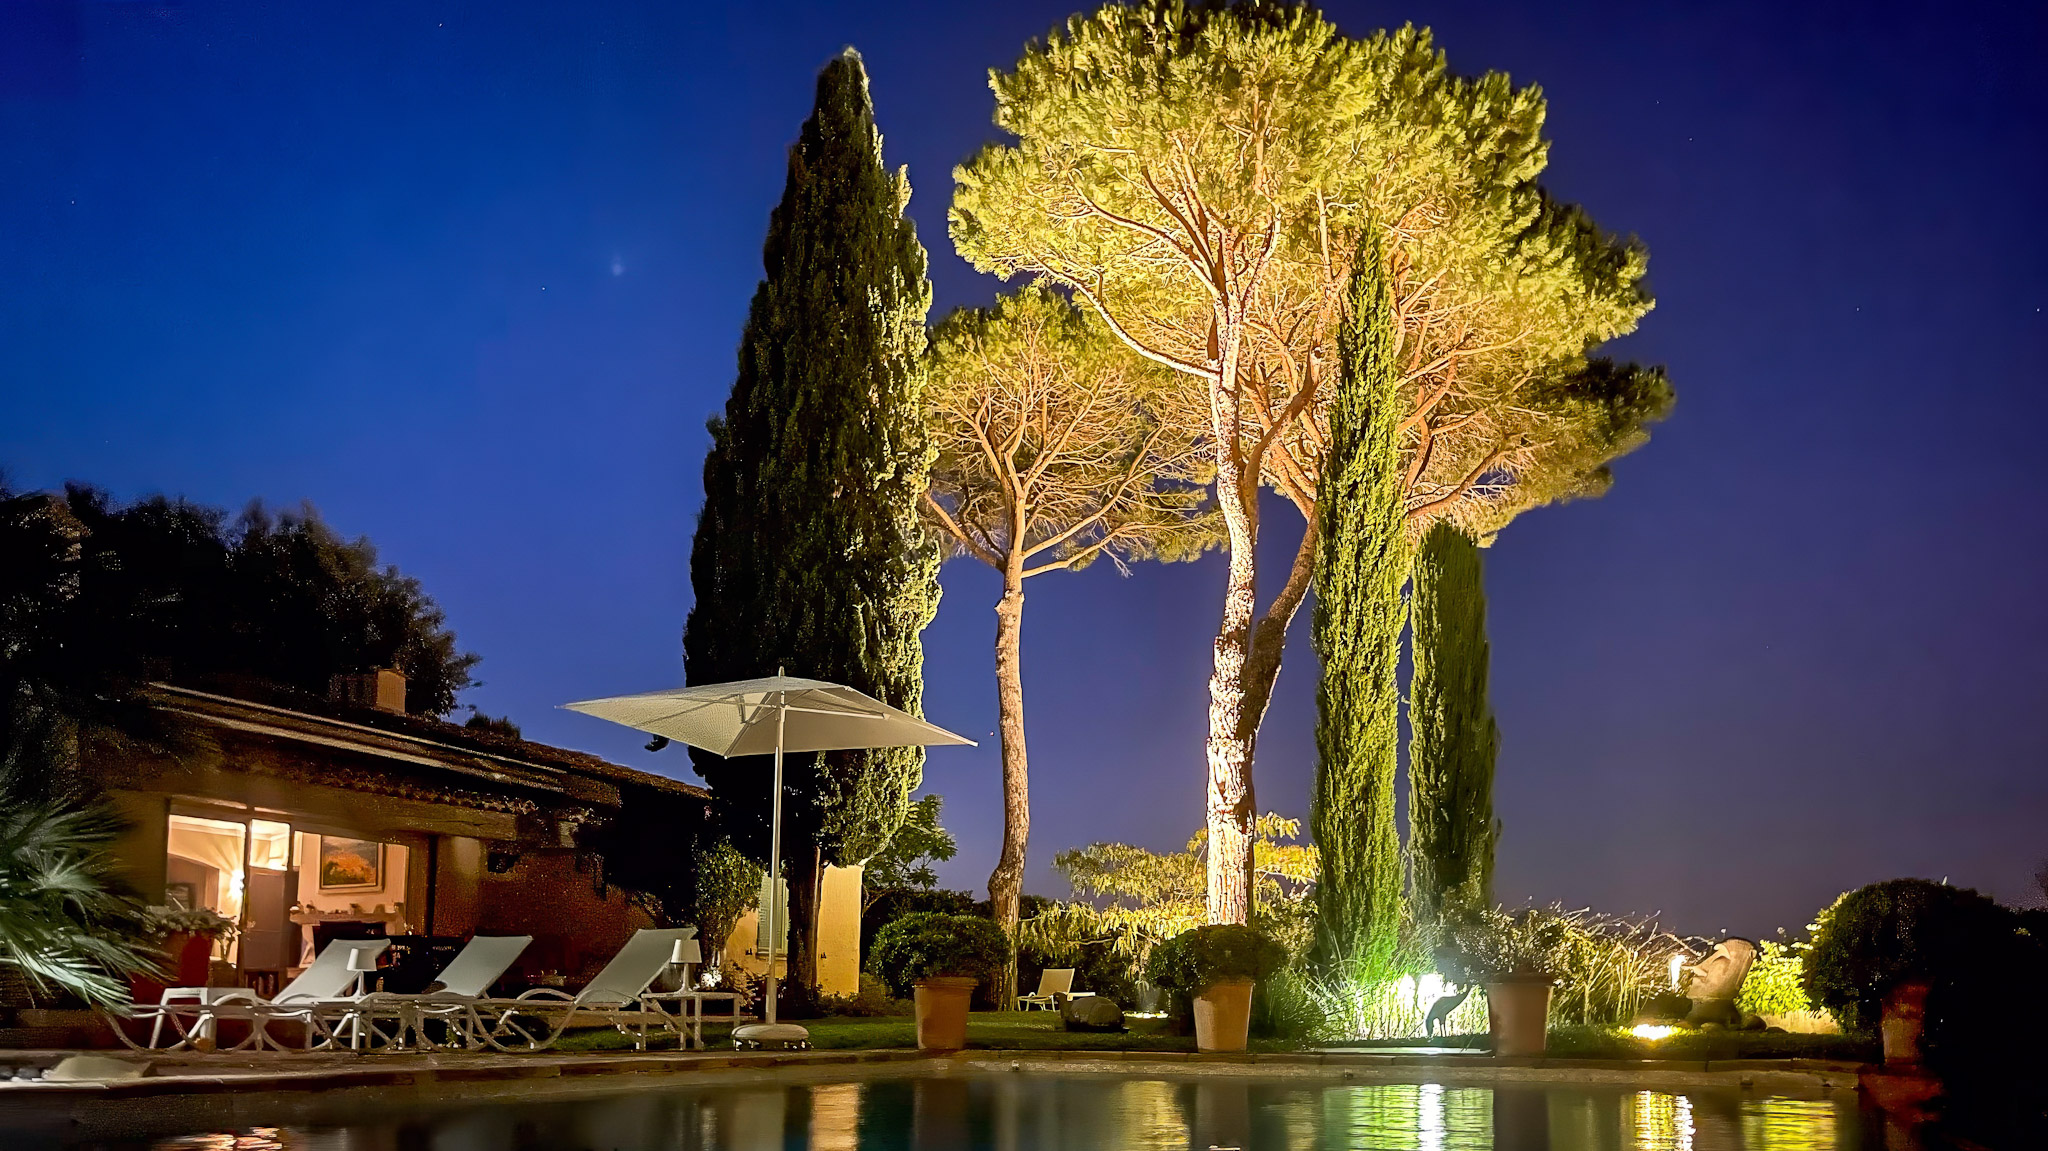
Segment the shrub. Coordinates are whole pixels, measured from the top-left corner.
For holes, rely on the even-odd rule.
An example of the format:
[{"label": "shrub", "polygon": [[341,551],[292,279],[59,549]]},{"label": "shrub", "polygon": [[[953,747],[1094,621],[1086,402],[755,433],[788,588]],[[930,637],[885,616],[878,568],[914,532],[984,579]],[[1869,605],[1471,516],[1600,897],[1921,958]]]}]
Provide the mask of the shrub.
[{"label": "shrub", "polygon": [[913,1009],[912,1005],[891,995],[885,983],[873,973],[863,972],[860,977],[858,993],[852,997],[830,996],[822,998],[820,1006],[824,1014],[832,1016],[855,1017],[884,1017],[910,1014]]},{"label": "shrub", "polygon": [[1806,992],[1803,977],[1804,953],[1811,943],[1766,941],[1760,945],[1759,952],[1742,986],[1737,1003],[1743,1013],[1753,1015],[1782,1015],[1812,1011],[1814,1007]]},{"label": "shrub", "polygon": [[891,922],[877,934],[873,954],[875,967],[896,994],[906,997],[917,982],[932,976],[982,977],[1006,964],[1012,947],[1006,933],[992,920],[976,916],[924,912],[905,915]]},{"label": "shrub", "polygon": [[1445,924],[1438,948],[1438,966],[1444,977],[1462,985],[1485,982],[1503,975],[1546,976],[1553,979],[1552,1018],[1559,1023],[1624,1024],[1667,985],[1670,955],[1687,949],[1685,942],[1659,928],[1655,921],[1599,914],[1552,905],[1511,914],[1499,909],[1465,912]]},{"label": "shrub", "polygon": [[1194,996],[1216,982],[1230,980],[1263,980],[1284,966],[1288,955],[1282,946],[1266,934],[1245,925],[1206,925],[1181,933],[1154,948],[1148,963],[1147,976],[1151,984],[1166,990]]},{"label": "shrub", "polygon": [[1978,974],[1989,982],[2009,978],[2009,973],[1971,971],[2002,936],[2014,932],[2013,916],[1977,892],[1921,879],[1900,879],[1866,886],[1841,896],[1819,919],[1815,940],[1803,956],[1802,979],[1809,997],[1831,1012],[1846,1030],[1868,1031],[1880,1020],[1882,999],[1898,984],[1912,980],[1948,982]]}]

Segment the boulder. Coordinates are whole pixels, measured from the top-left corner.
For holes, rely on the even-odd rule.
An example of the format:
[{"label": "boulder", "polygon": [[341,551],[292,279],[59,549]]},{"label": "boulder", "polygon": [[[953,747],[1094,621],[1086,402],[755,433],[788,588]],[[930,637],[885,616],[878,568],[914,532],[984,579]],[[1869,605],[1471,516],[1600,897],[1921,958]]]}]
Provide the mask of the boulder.
[{"label": "boulder", "polygon": [[1120,1032],[1125,1030],[1122,1009],[1109,998],[1097,995],[1084,995],[1067,998],[1062,1004],[1059,1013],[1063,1030],[1087,1032]]}]

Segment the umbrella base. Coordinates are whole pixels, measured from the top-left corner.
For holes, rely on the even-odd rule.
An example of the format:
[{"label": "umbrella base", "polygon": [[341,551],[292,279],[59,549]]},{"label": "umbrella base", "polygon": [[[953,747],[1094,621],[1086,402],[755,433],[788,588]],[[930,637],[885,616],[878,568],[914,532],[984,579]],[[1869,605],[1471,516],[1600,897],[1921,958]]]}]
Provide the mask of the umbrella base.
[{"label": "umbrella base", "polygon": [[800,1025],[784,1023],[757,1023],[741,1025],[733,1030],[732,1037],[735,1047],[748,1048],[791,1049],[807,1049],[809,1045],[808,1031]]}]

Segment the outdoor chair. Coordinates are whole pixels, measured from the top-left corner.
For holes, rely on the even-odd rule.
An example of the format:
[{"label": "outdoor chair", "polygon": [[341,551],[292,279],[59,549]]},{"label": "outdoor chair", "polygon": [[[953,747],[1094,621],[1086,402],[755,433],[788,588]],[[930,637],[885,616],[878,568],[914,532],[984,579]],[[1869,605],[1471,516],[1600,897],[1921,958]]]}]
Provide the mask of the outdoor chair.
[{"label": "outdoor chair", "polygon": [[[349,994],[390,943],[387,939],[332,940],[301,973],[274,996],[267,999],[246,988],[167,988],[156,1005],[140,1008],[133,1018],[151,1023],[149,1043],[136,1043],[118,1023],[114,1030],[128,1046],[142,1050],[171,1051],[186,1047],[209,1049],[218,1048],[220,1022],[227,1019],[247,1023],[247,1034],[226,1050],[266,1049],[289,1050],[267,1033],[267,1025],[278,1020],[296,1021],[305,1027],[301,1051],[327,1045],[333,1038],[323,1025],[320,1009],[337,1001],[359,999],[361,993]],[[170,1043],[164,1044],[166,1022],[173,1034]]]},{"label": "outdoor chair", "polygon": [[[580,992],[573,996],[553,988],[534,988],[513,999],[476,999],[465,1006],[471,1017],[471,1036],[500,1051],[540,1051],[552,1046],[573,1024],[593,1022],[607,1023],[634,1039],[636,1049],[645,1050],[650,1029],[665,1029],[687,1042],[695,1003],[691,992],[649,992],[654,981],[673,966],[701,961],[694,927],[639,930]],[[678,1016],[663,1008],[663,1001],[676,1001],[683,1010]]]},{"label": "outdoor chair", "polygon": [[474,936],[423,991],[415,994],[376,992],[357,998],[325,1002],[314,1007],[331,1035],[346,1032],[351,1048],[416,1046],[429,1050],[437,1046],[422,1025],[436,1019],[445,1025],[450,1045],[477,1046],[470,1024],[474,1017],[469,1007],[484,996],[534,939],[529,935],[500,937]]},{"label": "outdoor chair", "polygon": [[1027,1011],[1035,1009],[1056,1010],[1061,1002],[1066,999],[1092,995],[1092,992],[1071,990],[1076,969],[1046,969],[1042,971],[1037,992],[1017,996],[1018,1011]]}]

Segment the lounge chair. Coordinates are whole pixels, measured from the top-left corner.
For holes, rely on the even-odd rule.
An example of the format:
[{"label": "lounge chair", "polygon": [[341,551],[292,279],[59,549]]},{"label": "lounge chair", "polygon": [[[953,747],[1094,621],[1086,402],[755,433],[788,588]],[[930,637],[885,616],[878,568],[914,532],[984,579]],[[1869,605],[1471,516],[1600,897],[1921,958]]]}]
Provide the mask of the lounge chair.
[{"label": "lounge chair", "polygon": [[1018,1011],[1027,1011],[1035,1009],[1057,1010],[1061,1002],[1066,999],[1092,995],[1092,992],[1071,990],[1076,969],[1044,969],[1036,992],[1017,996]]},{"label": "lounge chair", "polygon": [[[349,993],[369,964],[389,946],[389,939],[332,940],[296,978],[268,1000],[246,988],[166,988],[158,1004],[140,1008],[134,1018],[152,1023],[149,1043],[136,1044],[118,1024],[114,1030],[129,1046],[144,1050],[169,1051],[183,1047],[216,1048],[220,1020],[236,1020],[248,1023],[247,1035],[227,1050],[275,1048],[289,1051],[266,1033],[266,1024],[281,1019],[305,1024],[303,1051],[332,1042],[316,1010],[335,1002],[360,998]],[[166,1021],[175,1035],[169,1045],[163,1043]],[[351,959],[360,952],[365,957],[352,966]]]},{"label": "lounge chair", "polygon": [[473,936],[423,993],[411,994],[376,992],[361,997],[324,1002],[315,1007],[331,1035],[346,1032],[351,1048],[415,1045],[427,1050],[437,1046],[422,1025],[432,1019],[447,1024],[450,1044],[474,1047],[469,1006],[482,998],[534,939],[529,935],[501,937]]},{"label": "lounge chair", "polygon": [[[648,993],[655,979],[676,964],[700,962],[694,927],[639,930],[580,992],[573,996],[552,988],[535,988],[513,999],[476,999],[466,1006],[472,1017],[470,1035],[501,1051],[538,1051],[551,1047],[572,1024],[594,1020],[612,1024],[617,1030],[634,1038],[636,1049],[646,1049],[649,1029],[657,1027],[686,1038],[689,1020],[687,993]],[[661,1005],[664,998],[681,1002],[686,1011],[673,1015]]]}]

